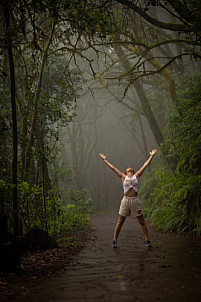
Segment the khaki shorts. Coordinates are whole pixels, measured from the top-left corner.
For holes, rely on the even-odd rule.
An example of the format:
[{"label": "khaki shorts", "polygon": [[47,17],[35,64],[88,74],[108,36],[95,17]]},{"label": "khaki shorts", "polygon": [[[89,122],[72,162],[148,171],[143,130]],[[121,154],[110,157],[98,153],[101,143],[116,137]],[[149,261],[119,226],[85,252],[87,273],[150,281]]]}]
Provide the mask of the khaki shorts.
[{"label": "khaki shorts", "polygon": [[124,196],[121,202],[119,212],[120,215],[125,217],[130,216],[137,217],[143,214],[143,211],[142,206],[140,200],[138,196],[132,197],[128,197]]}]

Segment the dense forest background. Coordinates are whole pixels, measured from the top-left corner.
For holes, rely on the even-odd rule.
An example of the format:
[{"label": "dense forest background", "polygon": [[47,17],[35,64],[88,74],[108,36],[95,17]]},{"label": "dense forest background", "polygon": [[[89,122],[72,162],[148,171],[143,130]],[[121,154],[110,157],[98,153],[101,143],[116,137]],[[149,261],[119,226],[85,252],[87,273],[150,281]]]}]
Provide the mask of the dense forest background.
[{"label": "dense forest background", "polygon": [[147,216],[151,218],[157,228],[169,231],[188,231],[197,234],[201,234],[201,91],[200,52],[201,40],[201,4],[199,0],[173,0],[161,1],[136,0],[131,1],[75,0],[2,0],[0,6],[0,103],[1,107],[0,118],[0,208],[1,224],[17,237],[22,235],[35,224],[55,236],[62,233],[66,228],[88,227],[89,220],[88,215],[92,210],[103,211],[118,209],[122,194],[121,182],[104,164],[98,156],[98,152],[103,152],[111,163],[123,171],[130,165],[136,170],[143,164],[152,148],[156,148],[160,151],[141,179],[140,196]]}]

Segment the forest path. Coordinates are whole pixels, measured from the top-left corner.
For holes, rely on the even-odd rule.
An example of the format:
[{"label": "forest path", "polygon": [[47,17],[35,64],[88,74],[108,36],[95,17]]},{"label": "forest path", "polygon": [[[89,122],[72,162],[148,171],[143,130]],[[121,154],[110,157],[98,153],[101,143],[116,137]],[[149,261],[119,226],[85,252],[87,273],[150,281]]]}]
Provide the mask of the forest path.
[{"label": "forest path", "polygon": [[26,295],[20,297],[16,296],[14,301],[49,302],[86,302],[90,301],[94,302],[98,301],[115,302],[121,301],[125,302],[170,301],[195,302],[200,301],[201,293],[201,241],[197,239],[183,236],[178,234],[166,234],[159,232],[152,228],[149,229],[150,237],[153,246],[153,250],[147,250],[143,243],[143,238],[141,230],[137,221],[129,217],[125,222],[118,241],[119,249],[113,249],[111,243],[114,229],[118,215],[114,213],[112,214],[106,214],[96,215],[92,217],[92,225],[94,228],[95,240],[90,242],[86,248],[76,256],[71,265],[67,265],[58,277],[52,277],[40,282],[36,281],[35,285],[28,290]]}]

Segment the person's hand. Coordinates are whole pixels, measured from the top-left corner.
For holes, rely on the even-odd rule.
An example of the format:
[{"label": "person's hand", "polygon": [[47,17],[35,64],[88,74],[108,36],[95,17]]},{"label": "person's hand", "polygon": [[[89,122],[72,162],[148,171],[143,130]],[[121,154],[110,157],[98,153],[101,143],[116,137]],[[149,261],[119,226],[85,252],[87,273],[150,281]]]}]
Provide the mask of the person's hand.
[{"label": "person's hand", "polygon": [[157,149],[153,149],[150,153],[150,156],[154,156],[154,155],[157,151]]},{"label": "person's hand", "polygon": [[106,159],[106,155],[105,155],[101,153],[99,153],[99,155],[104,161]]}]

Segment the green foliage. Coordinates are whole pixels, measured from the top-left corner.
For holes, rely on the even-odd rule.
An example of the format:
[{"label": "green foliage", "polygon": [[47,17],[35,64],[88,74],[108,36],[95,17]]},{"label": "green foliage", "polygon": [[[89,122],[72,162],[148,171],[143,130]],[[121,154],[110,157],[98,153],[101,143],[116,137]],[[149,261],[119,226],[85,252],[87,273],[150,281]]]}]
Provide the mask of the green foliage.
[{"label": "green foliage", "polygon": [[[194,175],[182,174],[170,171],[163,168],[154,173],[152,177],[146,178],[145,184],[143,183],[141,199],[145,207],[145,214],[151,215],[153,223],[156,227],[164,231],[191,231],[194,233],[200,233],[201,231],[199,224],[200,208],[199,200],[201,195],[201,175]],[[146,189],[148,191],[152,189],[152,193],[147,196],[143,193]],[[153,183],[156,183],[156,185],[153,190]]]},{"label": "green foliage", "polygon": [[[39,186],[23,181],[18,186],[19,214],[20,225],[24,232],[28,231],[32,226],[36,225],[42,229],[46,229],[46,221],[47,223],[47,231],[54,236],[58,236],[68,230],[75,230],[89,227],[89,215],[92,210],[92,199],[87,197],[88,191],[85,189],[80,190],[68,189],[66,194],[70,197],[68,201],[63,201],[59,195],[50,190],[48,192],[46,197],[44,198],[43,188]],[[10,216],[12,205],[12,200],[10,194],[12,186],[3,180],[0,180],[0,188],[1,196],[6,196],[6,201],[4,205],[4,210],[7,216],[9,226],[11,225],[12,217]]]},{"label": "green foliage", "polygon": [[63,1],[63,10],[68,14],[68,20],[71,26],[71,28],[66,29],[66,34],[70,34],[72,35],[78,32],[87,34],[91,36],[95,35],[97,32],[101,32],[103,37],[109,32],[109,26],[107,18],[105,13],[105,9],[104,5],[99,5],[98,1],[91,1],[93,0],[88,1],[72,0]]},{"label": "green foliage", "polygon": [[49,59],[49,63],[46,67],[44,71],[41,98],[39,109],[40,115],[42,118],[42,122],[49,125],[54,125],[56,122],[57,128],[64,126],[69,122],[73,120],[76,115],[77,104],[76,103],[76,97],[78,97],[78,92],[80,89],[80,85],[81,79],[79,71],[77,69],[73,69],[66,71],[67,66],[68,62],[68,56],[64,56],[60,57],[56,57]]},{"label": "green foliage", "polygon": [[50,196],[46,199],[47,209],[47,213],[49,220],[49,231],[53,236],[61,234],[67,230],[73,230],[85,228],[89,228],[89,214],[91,211],[92,199],[87,197],[87,190],[85,189],[80,190],[68,189],[67,193],[70,198],[70,203],[62,202],[58,196],[56,199],[54,195]]},{"label": "green foliage", "polygon": [[52,235],[59,235],[68,230],[68,231],[86,228],[90,227],[89,226],[89,217],[88,213],[82,211],[78,205],[72,204],[69,204],[65,205],[61,205],[59,210],[63,213],[59,215],[61,216],[56,218],[58,219],[56,220],[50,220],[49,223],[49,233]]},{"label": "green foliage", "polygon": [[91,208],[92,200],[91,198],[87,198],[87,191],[84,187],[84,189],[78,190],[73,189],[69,189],[67,190],[67,194],[70,199],[71,202],[74,203],[81,208],[83,212],[89,212],[90,206]]},{"label": "green foliage", "polygon": [[3,191],[8,190],[8,185],[4,180],[0,179],[0,191]]},{"label": "green foliage", "polygon": [[166,137],[161,148],[164,154],[163,158],[167,159],[169,164],[162,167],[155,167],[155,171],[152,175],[148,174],[145,176],[141,190],[142,197],[141,198],[145,208],[145,214],[151,215],[154,225],[158,228],[165,231],[187,231],[198,234],[201,234],[201,154],[201,93],[200,89],[201,85],[201,74],[195,74],[190,77],[185,77],[181,85],[178,89],[178,96],[181,104],[178,107],[174,106],[169,109],[169,119],[165,131]]},{"label": "green foliage", "polygon": [[197,173],[201,173],[201,113],[201,93],[200,89],[201,85],[201,78],[199,74],[196,74],[189,78],[185,78],[181,86],[178,93],[180,101],[180,105],[177,107],[173,106],[170,110],[170,114],[168,123],[166,129],[166,139],[162,146],[163,153],[165,153],[169,160],[171,160],[178,171],[190,171],[195,169]]}]

